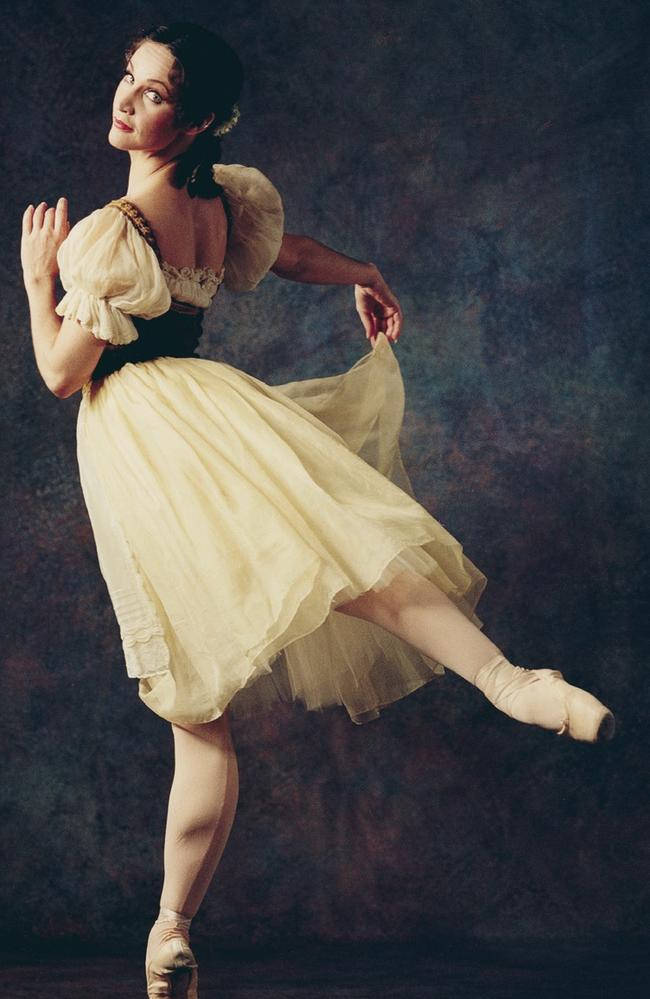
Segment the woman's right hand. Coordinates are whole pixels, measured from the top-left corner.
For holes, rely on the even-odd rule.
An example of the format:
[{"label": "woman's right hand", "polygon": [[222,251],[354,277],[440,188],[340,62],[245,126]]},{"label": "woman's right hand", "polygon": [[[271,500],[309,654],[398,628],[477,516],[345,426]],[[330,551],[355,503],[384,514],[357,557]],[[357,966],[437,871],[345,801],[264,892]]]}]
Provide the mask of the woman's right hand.
[{"label": "woman's right hand", "polygon": [[383,332],[390,341],[396,342],[400,335],[403,327],[403,314],[399,301],[386,283],[378,270],[377,276],[370,285],[355,285],[355,300],[357,311],[364,326],[366,338],[371,340],[373,348],[378,333]]},{"label": "woman's right hand", "polygon": [[67,198],[60,197],[55,208],[48,208],[46,202],[42,202],[35,208],[30,204],[24,212],[22,223],[21,258],[23,277],[26,288],[41,282],[53,281],[58,275],[57,251],[69,232],[68,207]]}]

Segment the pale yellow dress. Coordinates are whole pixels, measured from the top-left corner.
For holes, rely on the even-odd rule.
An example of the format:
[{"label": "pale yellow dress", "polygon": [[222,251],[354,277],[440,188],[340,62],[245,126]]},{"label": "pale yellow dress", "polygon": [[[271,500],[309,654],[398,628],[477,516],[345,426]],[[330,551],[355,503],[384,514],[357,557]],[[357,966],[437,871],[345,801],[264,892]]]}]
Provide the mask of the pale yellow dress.
[{"label": "pale yellow dress", "polygon": [[[201,357],[161,357],[125,366],[83,386],[77,425],[77,450],[81,485],[96,543],[99,564],[117,618],[128,676],[137,679],[139,696],[158,716],[180,723],[202,723],[220,716],[229,705],[233,716],[252,716],[291,700],[311,710],[342,704],[356,724],[377,718],[381,708],[444,673],[444,667],[380,627],[335,611],[336,605],[387,582],[405,568],[433,580],[479,628],[483,624],[473,611],[488,580],[463,552],[462,545],[415,499],[398,451],[405,396],[399,366],[389,340],[382,334],[349,371],[273,387],[226,363]],[[115,349],[139,336],[129,316],[152,318],[169,311],[171,298],[207,308],[221,286],[238,291],[255,289],[274,262],[281,244],[284,217],[281,197],[271,181],[255,167],[218,163],[213,174],[224,189],[233,218],[223,272],[194,268],[177,269],[159,260],[151,245],[115,205],[103,206],[74,226],[59,251],[60,277],[66,293],[56,308],[59,315],[76,319]]]}]

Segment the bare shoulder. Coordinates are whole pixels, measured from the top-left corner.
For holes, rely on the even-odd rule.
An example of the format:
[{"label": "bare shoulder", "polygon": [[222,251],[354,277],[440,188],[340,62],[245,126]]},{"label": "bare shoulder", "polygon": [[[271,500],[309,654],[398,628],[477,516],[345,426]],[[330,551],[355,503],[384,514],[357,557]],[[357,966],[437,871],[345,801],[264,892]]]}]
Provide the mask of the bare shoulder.
[{"label": "bare shoulder", "polygon": [[227,238],[227,218],[221,198],[208,199],[190,198],[185,191],[172,188],[164,188],[139,192],[129,198],[140,210],[152,227],[163,259],[177,267],[209,267],[218,271],[222,265],[225,254]]}]

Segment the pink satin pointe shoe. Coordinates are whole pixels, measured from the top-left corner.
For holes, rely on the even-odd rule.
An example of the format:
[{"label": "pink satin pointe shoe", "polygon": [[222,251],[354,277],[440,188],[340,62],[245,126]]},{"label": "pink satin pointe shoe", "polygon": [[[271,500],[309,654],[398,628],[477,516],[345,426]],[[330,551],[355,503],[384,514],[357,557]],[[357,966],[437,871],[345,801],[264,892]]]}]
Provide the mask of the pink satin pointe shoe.
[{"label": "pink satin pointe shoe", "polygon": [[187,938],[191,920],[172,910],[161,907],[159,916],[155,925],[164,927],[161,938],[154,947],[148,946],[145,967],[148,999],[198,999],[198,967]]},{"label": "pink satin pointe shoe", "polygon": [[592,743],[611,739],[615,731],[615,719],[611,711],[589,692],[568,683],[558,669],[528,669],[513,665],[500,653],[491,659],[480,668],[473,681],[493,705],[514,719],[555,731],[558,735]]}]

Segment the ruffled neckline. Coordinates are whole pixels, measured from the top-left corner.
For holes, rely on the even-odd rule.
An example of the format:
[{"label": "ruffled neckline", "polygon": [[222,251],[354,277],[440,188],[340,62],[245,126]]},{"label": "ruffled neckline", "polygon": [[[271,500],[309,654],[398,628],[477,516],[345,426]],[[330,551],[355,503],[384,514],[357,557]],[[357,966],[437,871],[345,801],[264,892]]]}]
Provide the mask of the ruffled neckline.
[{"label": "ruffled neckline", "polygon": [[189,266],[177,267],[164,260],[160,260],[160,266],[170,291],[172,298],[190,303],[205,308],[209,305],[217,292],[225,277],[225,262],[219,272],[209,267],[201,267]]},{"label": "ruffled neckline", "polygon": [[225,262],[219,272],[207,266],[198,267],[190,266],[176,267],[165,260],[161,260],[160,265],[162,269],[173,278],[180,280],[187,280],[195,282],[203,287],[212,283],[216,288],[223,281],[225,274]]}]

